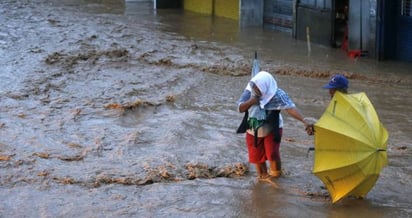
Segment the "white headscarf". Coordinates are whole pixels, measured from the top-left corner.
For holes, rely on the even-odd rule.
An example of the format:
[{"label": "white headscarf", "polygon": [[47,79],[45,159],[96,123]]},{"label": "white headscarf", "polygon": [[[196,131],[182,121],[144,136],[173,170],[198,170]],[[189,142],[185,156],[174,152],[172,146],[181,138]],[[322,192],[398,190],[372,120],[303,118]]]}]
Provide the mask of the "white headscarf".
[{"label": "white headscarf", "polygon": [[250,82],[246,88],[248,90],[252,92],[254,92],[250,83],[252,83],[256,85],[259,89],[262,95],[260,99],[260,107],[263,109],[266,104],[270,101],[275,94],[278,88],[277,83],[273,76],[269,73],[265,71],[261,71],[253,77]]}]

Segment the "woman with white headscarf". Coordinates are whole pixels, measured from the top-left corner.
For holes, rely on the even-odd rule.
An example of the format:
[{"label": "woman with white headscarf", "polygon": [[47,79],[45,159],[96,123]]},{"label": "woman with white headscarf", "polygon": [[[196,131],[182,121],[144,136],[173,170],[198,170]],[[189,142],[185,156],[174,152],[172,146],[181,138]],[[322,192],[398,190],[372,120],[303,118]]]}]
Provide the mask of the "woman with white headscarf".
[{"label": "woman with white headscarf", "polygon": [[[272,177],[276,178],[281,175],[281,160],[279,150],[283,128],[283,118],[279,111],[284,110],[290,115],[303,123],[308,134],[312,136],[311,124],[306,122],[304,118],[286,92],[278,87],[275,79],[269,72],[261,71],[253,77],[242,94],[238,102],[238,111],[247,113],[248,116],[245,131],[239,130],[237,132],[246,132],[246,142],[248,150],[249,162],[255,164],[259,179],[265,180]],[[269,173],[265,161],[269,161]]]}]

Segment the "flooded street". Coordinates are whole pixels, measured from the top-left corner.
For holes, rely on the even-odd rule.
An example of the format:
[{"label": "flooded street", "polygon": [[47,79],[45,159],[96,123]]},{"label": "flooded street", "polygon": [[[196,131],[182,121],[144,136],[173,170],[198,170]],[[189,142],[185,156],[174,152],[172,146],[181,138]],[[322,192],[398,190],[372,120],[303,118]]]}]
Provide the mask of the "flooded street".
[{"label": "flooded street", "polygon": [[[97,0],[2,0],[0,6],[0,217],[412,217],[412,191],[412,135],[412,93],[412,64],[388,61],[378,62],[370,58],[350,59],[340,50],[314,45],[309,55],[306,42],[296,41],[287,34],[251,27],[239,29],[236,21],[175,10],[152,10],[152,3],[125,3],[120,0],[101,1]],[[243,135],[234,133],[243,116],[236,109],[236,102],[249,80],[254,50],[258,51],[262,69],[272,73],[276,78],[280,87],[287,91],[305,116],[318,120],[330,101],[327,91],[321,88],[333,73],[345,73],[350,80],[350,93],[364,91],[373,103],[382,122],[389,132],[388,154],[389,164],[382,172],[375,186],[364,199],[347,198],[333,205],[321,181],[312,174],[313,154],[306,151],[313,146],[313,137],[306,135],[303,125],[286,114],[281,153],[284,176],[278,179],[276,186],[257,181],[254,167],[247,162],[247,150]]]}]

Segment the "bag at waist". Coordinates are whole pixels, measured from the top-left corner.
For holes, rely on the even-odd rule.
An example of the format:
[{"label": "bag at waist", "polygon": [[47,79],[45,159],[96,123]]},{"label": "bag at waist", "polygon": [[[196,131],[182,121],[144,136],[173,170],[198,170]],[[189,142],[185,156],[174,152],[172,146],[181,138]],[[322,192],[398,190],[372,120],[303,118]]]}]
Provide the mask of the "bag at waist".
[{"label": "bag at waist", "polygon": [[262,126],[262,124],[266,121],[264,120],[259,120],[255,118],[251,117],[249,117],[248,122],[249,128],[253,130],[255,130],[261,126]]}]

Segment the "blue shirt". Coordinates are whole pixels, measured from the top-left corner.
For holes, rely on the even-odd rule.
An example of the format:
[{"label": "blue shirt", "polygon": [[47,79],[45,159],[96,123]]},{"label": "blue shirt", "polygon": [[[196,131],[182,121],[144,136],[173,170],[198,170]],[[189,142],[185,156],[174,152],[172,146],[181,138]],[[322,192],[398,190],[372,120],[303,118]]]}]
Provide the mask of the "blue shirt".
[{"label": "blue shirt", "polygon": [[[293,101],[289,98],[288,94],[283,90],[279,88],[278,88],[274,96],[265,106],[263,110],[257,105],[253,105],[253,106],[249,108],[249,117],[253,117],[259,120],[265,119],[265,110],[283,110],[292,108],[296,107],[296,106]],[[238,109],[240,105],[240,104],[250,99],[251,93],[251,92],[246,89],[245,89],[240,97],[238,101]],[[283,127],[283,118],[281,114],[279,112],[279,128]]]}]

